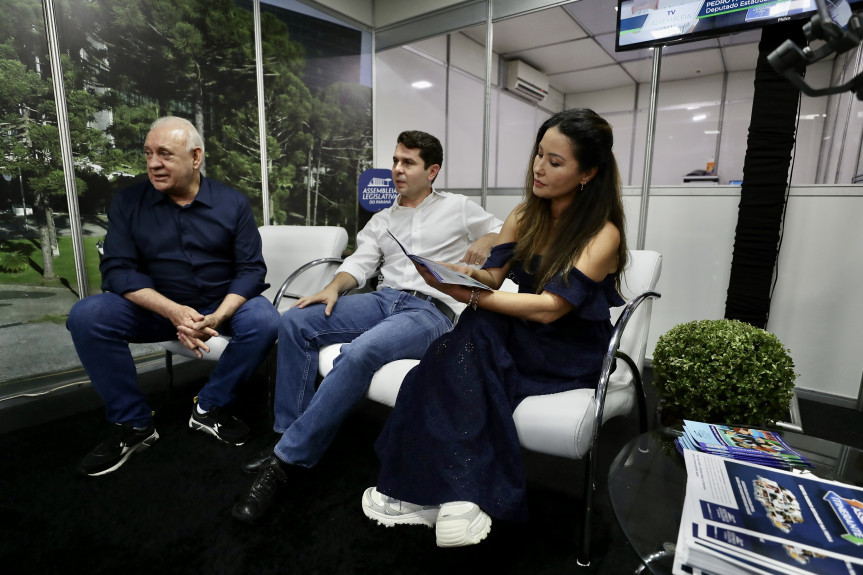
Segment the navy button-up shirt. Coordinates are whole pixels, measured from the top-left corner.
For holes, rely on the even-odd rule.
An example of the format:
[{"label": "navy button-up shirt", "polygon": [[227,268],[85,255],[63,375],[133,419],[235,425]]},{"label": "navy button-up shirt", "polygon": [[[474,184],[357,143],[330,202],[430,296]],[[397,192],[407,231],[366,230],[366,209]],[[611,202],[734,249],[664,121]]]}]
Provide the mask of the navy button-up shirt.
[{"label": "navy button-up shirt", "polygon": [[103,290],[121,294],[150,287],[175,302],[198,309],[217,306],[229,292],[250,299],[260,294],[269,286],[265,281],[266,269],[261,250],[261,240],[248,199],[232,188],[201,176],[200,188],[193,202],[181,207],[165,194],[155,189],[148,180],[123,189],[116,194],[108,213],[109,224],[100,268]]}]

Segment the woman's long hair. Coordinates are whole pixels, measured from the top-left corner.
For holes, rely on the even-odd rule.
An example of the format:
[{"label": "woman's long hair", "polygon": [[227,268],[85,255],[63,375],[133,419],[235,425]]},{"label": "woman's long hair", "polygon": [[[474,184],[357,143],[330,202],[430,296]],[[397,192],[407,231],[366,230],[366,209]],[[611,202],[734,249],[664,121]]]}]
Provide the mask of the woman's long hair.
[{"label": "woman's long hair", "polygon": [[[609,220],[619,230],[618,267],[615,273],[615,284],[619,291],[621,273],[627,262],[627,249],[624,229],[625,219],[622,202],[620,178],[616,161],[612,151],[613,141],[612,127],[606,121],[590,109],[573,109],[560,112],[546,120],[539,129],[527,169],[525,188],[525,200],[519,209],[518,240],[513,257],[538,278],[537,293],[558,273],[562,273],[565,281],[575,261],[589,242]],[[569,139],[573,155],[583,172],[597,167],[596,175],[581,189],[576,191],[573,201],[560,215],[555,225],[552,221],[551,200],[537,197],[533,192],[534,178],[533,165],[541,141],[547,131],[554,126]],[[543,254],[539,268],[532,270],[532,260],[539,253]]]}]

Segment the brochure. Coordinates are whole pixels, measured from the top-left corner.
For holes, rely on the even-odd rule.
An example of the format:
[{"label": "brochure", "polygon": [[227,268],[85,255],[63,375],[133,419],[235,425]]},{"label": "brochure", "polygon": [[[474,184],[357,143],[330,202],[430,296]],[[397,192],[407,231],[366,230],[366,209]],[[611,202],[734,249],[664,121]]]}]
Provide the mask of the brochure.
[{"label": "brochure", "polygon": [[778,573],[792,575],[800,573],[863,575],[863,488],[818,478],[804,470],[786,471],[684,448],[683,452],[688,474],[687,489],[675,557],[674,574],[688,573]]},{"label": "brochure", "polygon": [[460,285],[492,291],[492,288],[482,283],[463,273],[453,270],[446,266],[438,262],[413,254],[409,253],[403,245],[389,229],[387,232],[399,246],[408,258],[417,263],[423,266],[439,281],[446,284]]},{"label": "brochure", "polygon": [[[863,566],[831,556],[826,555],[798,546],[747,534],[709,524],[694,522],[688,549],[688,560],[708,571],[714,570],[721,573],[727,572],[716,567],[721,564],[731,564],[738,568],[742,565],[750,572],[789,575],[799,575],[816,572],[825,575],[840,575],[863,574]],[[691,516],[697,515],[697,510],[691,510],[683,514]]]},{"label": "brochure", "polygon": [[808,460],[789,446],[778,433],[750,427],[720,425],[684,420],[684,440],[682,447],[702,451],[736,459],[751,461],[765,465],[786,469],[796,466],[813,466]]},{"label": "brochure", "polygon": [[700,451],[724,457],[746,461],[780,469],[790,470],[800,466],[798,464],[792,465],[778,458],[765,458],[751,457],[739,454],[733,454],[728,452],[716,451],[703,449],[694,443],[690,437],[684,435],[674,440],[678,451],[682,454],[685,449],[696,451]]}]

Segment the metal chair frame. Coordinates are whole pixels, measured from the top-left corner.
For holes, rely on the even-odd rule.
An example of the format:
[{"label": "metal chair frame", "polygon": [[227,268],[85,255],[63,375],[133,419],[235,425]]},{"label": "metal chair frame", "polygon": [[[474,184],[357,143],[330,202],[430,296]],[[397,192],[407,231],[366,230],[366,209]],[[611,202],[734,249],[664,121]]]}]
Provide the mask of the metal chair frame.
[{"label": "metal chair frame", "polygon": [[584,502],[583,533],[580,552],[577,562],[582,566],[588,566],[590,562],[591,526],[591,515],[595,490],[596,464],[595,452],[598,447],[598,443],[609,379],[614,368],[616,358],[622,359],[632,374],[637,401],[640,433],[647,432],[646,398],[641,374],[634,361],[625,353],[619,350],[622,336],[627,324],[639,305],[648,299],[659,299],[662,295],[655,291],[645,291],[628,302],[624,307],[614,327],[603,362],[600,378],[595,393],[595,418],[593,428],[591,447],[585,457],[586,460]]}]

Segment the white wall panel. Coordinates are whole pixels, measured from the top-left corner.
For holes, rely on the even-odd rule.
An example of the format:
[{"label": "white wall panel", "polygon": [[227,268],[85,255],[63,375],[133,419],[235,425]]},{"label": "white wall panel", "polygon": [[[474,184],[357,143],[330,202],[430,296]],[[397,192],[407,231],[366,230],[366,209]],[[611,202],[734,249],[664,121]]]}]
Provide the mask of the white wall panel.
[{"label": "white wall panel", "polygon": [[[452,65],[479,78],[484,82],[486,65],[486,53],[485,46],[476,42],[462,33],[450,34],[450,61]],[[492,57],[492,86],[497,85],[498,69],[498,57]],[[485,36],[485,26],[473,28],[480,31]]]},{"label": "white wall panel", "polygon": [[[636,115],[634,119],[635,128],[633,137],[634,143],[631,162],[633,167],[628,181],[630,185],[637,186],[642,186],[646,157],[646,144],[648,121],[649,86],[644,87],[638,93],[638,99],[639,103],[636,109]],[[653,156],[653,165],[655,166],[657,162],[657,158]],[[652,174],[651,175],[651,181],[654,181]]]},{"label": "white wall panel", "polygon": [[498,170],[500,145],[498,124],[497,120],[499,111],[501,90],[497,89],[493,89],[491,94],[490,117],[489,146],[488,177],[487,175],[488,187],[499,187],[497,174]]},{"label": "white wall panel", "polygon": [[621,180],[626,186],[630,183],[630,172],[633,136],[633,112],[628,112],[608,113],[600,114],[612,127],[614,138],[613,150],[620,174]]},{"label": "white wall panel", "polygon": [[440,186],[447,188],[481,188],[483,155],[484,84],[481,80],[453,70],[450,74],[449,87],[450,106],[447,121],[447,136],[445,142],[443,134],[438,134],[444,143],[445,151],[446,180]]},{"label": "white wall panel", "polygon": [[[849,184],[857,171],[857,163],[863,129],[861,114],[863,107],[850,91],[828,96],[828,109],[827,128],[824,137],[828,139],[824,148],[827,157],[822,159],[822,168],[826,167],[821,182],[831,184]],[[858,49],[836,58],[832,70],[832,80],[829,84],[834,86],[846,83],[860,72],[859,47]],[[807,83],[814,87],[822,87],[827,84],[815,85],[815,81],[807,76]]]},{"label": "white wall panel", "polygon": [[447,58],[447,37],[445,35],[418,41],[408,45],[412,48],[418,50],[442,62],[446,62]]},{"label": "white wall panel", "polygon": [[631,86],[588,92],[569,94],[566,99],[567,108],[583,107],[592,109],[601,115],[609,112],[632,111],[635,104],[635,93],[636,87],[632,84]]},{"label": "white wall panel", "polygon": [[767,328],[774,333],[789,347],[799,374],[798,387],[850,398],[856,398],[863,371],[863,355],[860,344],[860,321],[863,316],[863,300],[858,295],[863,281],[863,228],[859,224],[863,203],[859,187],[846,188],[856,196],[831,195],[831,188],[816,187],[817,195],[794,189],[787,205],[784,236],[778,263],[778,277]]},{"label": "white wall panel", "polygon": [[[767,328],[789,347],[799,374],[798,387],[850,401],[856,398],[863,370],[863,359],[859,347],[859,318],[863,316],[863,302],[856,293],[863,280],[863,229],[859,225],[859,214],[863,212],[863,194],[858,187],[816,187],[793,188],[788,206],[774,294]],[[657,338],[678,323],[723,317],[732,257],[739,191],[732,187],[692,188],[681,187],[652,188],[649,207],[646,247],[663,253],[663,269],[659,289],[663,296],[654,306],[647,355],[651,358]],[[627,215],[631,217],[632,212],[627,204]]]},{"label": "white wall panel", "polygon": [[533,145],[536,134],[535,106],[528,103],[505,92],[501,92],[499,97],[498,132],[498,159],[497,186],[519,188],[523,186],[530,153]]},{"label": "white wall panel", "polygon": [[[792,178],[794,184],[805,185],[817,183],[819,162],[823,162],[822,167],[826,167],[826,157],[819,160],[819,156],[822,148],[829,98],[825,97],[811,97],[803,95],[801,99],[800,116],[794,154],[794,164]],[[832,67],[832,61],[822,61],[807,67],[805,81],[814,88],[823,88],[829,86]]]},{"label": "white wall panel", "polygon": [[[433,134],[442,139],[446,118],[446,77],[444,68],[425,58],[404,49],[397,48],[376,54],[376,86],[375,143],[374,166],[380,168],[389,168],[392,163],[392,156],[398,134],[405,130],[422,130]],[[412,87],[412,83],[419,80],[432,82],[432,87],[420,90]],[[446,161],[439,179],[445,180]]]},{"label": "white wall panel", "polygon": [[549,93],[543,101],[538,105],[544,109],[555,113],[563,110],[566,108],[565,103],[565,95],[561,92],[553,88],[549,88]]},{"label": "white wall panel", "polygon": [[639,220],[641,205],[641,189],[636,190],[629,188],[625,188],[623,192],[623,202],[625,217],[625,233],[628,249],[636,249]]},{"label": "white wall panel", "polygon": [[857,165],[858,155],[861,148],[861,135],[863,135],[863,103],[849,92],[847,97],[849,103],[846,124],[843,128],[843,139],[841,168],[833,183],[843,185],[852,183],[854,176],[858,175]]},{"label": "white wall panel", "polygon": [[717,174],[720,178],[719,184],[728,184],[729,180],[743,180],[743,167],[747,145],[748,129],[751,118],[754,71],[749,71],[728,73],[727,82],[724,115],[721,127],[720,144],[720,152],[717,161]]},{"label": "white wall panel", "polygon": [[645,247],[663,253],[663,267],[658,291],[662,293],[662,299],[654,304],[647,355],[651,356],[657,338],[677,324],[694,320],[723,318],[739,200],[739,195],[724,188],[726,195],[717,196],[698,191],[698,195],[663,195],[675,193],[671,188],[663,190],[652,189],[648,207]]},{"label": "white wall panel", "polygon": [[708,162],[715,161],[717,136],[705,132],[719,130],[720,101],[722,90],[722,75],[716,74],[703,78],[663,83],[659,94],[654,149],[654,160],[651,185],[668,185],[681,184],[685,175],[694,170],[704,170]]},{"label": "white wall panel", "polygon": [[486,209],[488,212],[493,214],[503,221],[522,200],[523,196],[521,195],[509,195],[507,196],[490,196],[487,198]]},{"label": "white wall panel", "polygon": [[[634,110],[635,102],[635,85],[612,89],[593,92],[571,94],[566,97],[566,108],[590,108],[605,118],[612,126],[614,133],[614,151],[623,184],[630,185],[634,184],[632,155],[635,148],[644,148],[644,142],[640,141],[637,145],[633,145],[635,133],[634,128],[635,114]],[[638,164],[637,179],[640,182],[643,171],[643,160]]]}]

